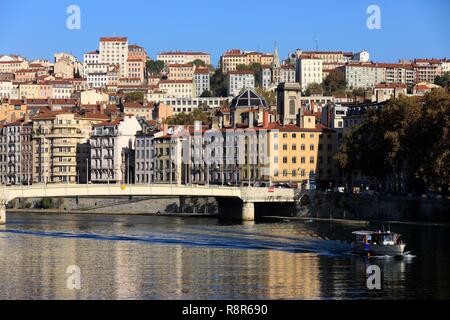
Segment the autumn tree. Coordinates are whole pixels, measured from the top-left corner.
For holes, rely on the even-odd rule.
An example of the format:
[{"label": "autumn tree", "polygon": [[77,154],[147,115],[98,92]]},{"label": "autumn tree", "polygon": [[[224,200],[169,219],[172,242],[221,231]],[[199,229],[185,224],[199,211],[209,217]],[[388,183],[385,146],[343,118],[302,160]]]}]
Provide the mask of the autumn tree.
[{"label": "autumn tree", "polygon": [[345,91],[347,85],[345,77],[345,74],[341,71],[337,69],[333,69],[335,70],[330,71],[326,78],[322,81],[322,86],[326,95],[332,95],[332,94]]}]

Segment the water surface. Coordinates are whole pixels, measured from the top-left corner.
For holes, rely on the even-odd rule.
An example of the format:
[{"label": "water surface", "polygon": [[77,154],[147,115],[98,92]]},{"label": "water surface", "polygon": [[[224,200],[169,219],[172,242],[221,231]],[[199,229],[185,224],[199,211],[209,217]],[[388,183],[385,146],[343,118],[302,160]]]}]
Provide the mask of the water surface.
[{"label": "water surface", "polygon": [[[403,259],[385,258],[362,258],[350,254],[351,232],[359,227],[336,225],[326,223],[290,222],[225,223],[213,218],[186,218],[153,216],[8,214],[8,225],[0,227],[0,299],[372,299],[376,298],[389,299],[450,299],[450,229],[443,227],[400,226],[392,230],[402,234],[411,255]],[[372,264],[378,264],[382,271],[382,290],[368,291],[366,284],[366,267]],[[80,266],[81,274],[81,290],[68,290],[66,283],[69,276],[65,270],[72,265]]]}]

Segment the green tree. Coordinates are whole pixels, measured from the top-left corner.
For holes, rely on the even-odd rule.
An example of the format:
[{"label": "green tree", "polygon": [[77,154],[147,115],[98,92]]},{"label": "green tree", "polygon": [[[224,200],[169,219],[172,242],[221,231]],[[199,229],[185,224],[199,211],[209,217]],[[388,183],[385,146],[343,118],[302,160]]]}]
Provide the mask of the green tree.
[{"label": "green tree", "polygon": [[210,91],[212,92],[214,96],[219,97],[226,97],[227,95],[227,90],[226,75],[223,74],[221,68],[216,68],[211,77],[210,84]]},{"label": "green tree", "polygon": [[44,209],[50,209],[54,208],[53,198],[42,198],[40,203],[40,207]]},{"label": "green tree", "polygon": [[441,76],[437,76],[435,79],[434,84],[438,85],[445,88],[449,89],[450,79],[450,72],[446,72]]},{"label": "green tree", "polygon": [[156,60],[147,60],[146,63],[146,68],[148,73],[152,75],[159,75],[162,70],[164,69],[165,65],[163,61]]},{"label": "green tree", "polygon": [[425,192],[430,189],[448,193],[450,181],[450,95],[445,89],[433,89],[422,101],[418,98],[402,96],[391,100],[381,110],[369,111],[367,118],[362,124],[354,128],[344,136],[339,152],[336,157],[342,167],[347,172],[360,171],[365,175],[381,183],[389,176],[396,173],[401,173],[412,190],[419,192]]},{"label": "green tree", "polygon": [[126,93],[124,97],[124,101],[127,102],[143,102],[144,100],[144,93],[142,92],[129,92],[131,93]]},{"label": "green tree", "polygon": [[172,117],[167,119],[166,122],[167,124],[176,125],[193,125],[195,121],[200,121],[204,124],[209,124],[210,122],[209,112],[205,111],[205,107],[203,106],[204,107],[199,106],[198,108],[194,109],[194,111],[187,113],[183,112],[179,113]]},{"label": "green tree", "polygon": [[201,97],[213,97],[213,93],[211,91],[207,90],[205,90],[205,92],[204,90],[200,96]]},{"label": "green tree", "polygon": [[198,67],[207,67],[206,63],[202,60],[201,59],[197,59],[192,62],[192,63]]},{"label": "green tree", "polygon": [[275,91],[270,91],[265,89],[261,87],[257,87],[255,90],[258,94],[262,95],[268,104],[269,105],[276,105],[277,103],[277,97]]},{"label": "green tree", "polygon": [[347,83],[346,84],[345,74],[341,71],[337,69],[335,69],[331,71],[323,81],[322,86],[326,95],[331,95],[337,92],[341,92],[346,89]]},{"label": "green tree", "polygon": [[305,90],[304,94],[305,96],[309,96],[312,94],[323,94],[323,88],[321,84],[315,83],[310,83]]}]

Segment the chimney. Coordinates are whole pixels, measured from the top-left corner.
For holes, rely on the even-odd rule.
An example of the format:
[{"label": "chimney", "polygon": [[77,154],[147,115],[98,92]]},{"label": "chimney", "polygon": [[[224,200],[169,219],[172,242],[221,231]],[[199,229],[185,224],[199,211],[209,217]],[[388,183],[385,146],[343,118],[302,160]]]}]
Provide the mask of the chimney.
[{"label": "chimney", "polygon": [[263,113],[263,128],[267,128],[269,121],[269,112],[266,110],[264,110]]}]

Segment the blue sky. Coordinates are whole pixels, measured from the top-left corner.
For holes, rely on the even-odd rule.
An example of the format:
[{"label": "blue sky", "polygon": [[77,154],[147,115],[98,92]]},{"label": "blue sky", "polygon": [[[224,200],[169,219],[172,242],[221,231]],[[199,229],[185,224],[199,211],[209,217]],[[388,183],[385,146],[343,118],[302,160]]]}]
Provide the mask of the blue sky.
[{"label": "blue sky", "polygon": [[[194,50],[210,52],[215,64],[224,50],[235,48],[272,52],[276,41],[282,58],[297,48],[314,51],[317,38],[320,50],[369,51],[374,61],[394,62],[401,58],[428,57],[450,57],[450,20],[448,16],[450,9],[450,1],[446,0],[292,0],[275,1],[257,0],[152,0],[148,1],[130,0],[93,1],[75,0],[8,1],[0,0],[0,54],[17,53],[31,59],[40,58],[52,59],[54,52],[71,52],[81,59],[83,53],[97,48],[99,36],[128,36],[130,44],[138,44],[144,46],[151,57],[155,57],[158,52],[169,50]],[[367,7],[373,3],[381,8],[381,30],[370,30],[366,27]],[[66,29],[67,7],[74,4],[81,8],[81,30]]]}]

